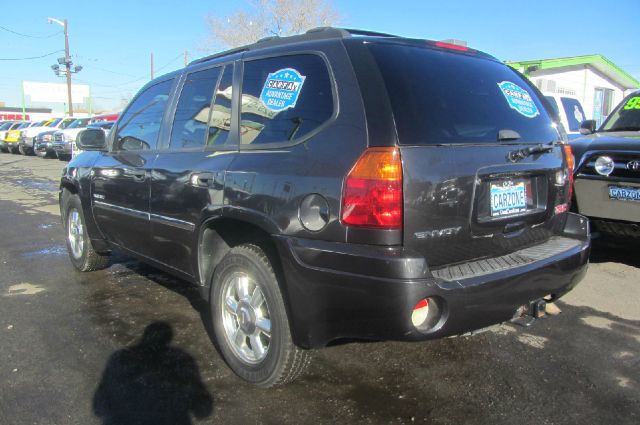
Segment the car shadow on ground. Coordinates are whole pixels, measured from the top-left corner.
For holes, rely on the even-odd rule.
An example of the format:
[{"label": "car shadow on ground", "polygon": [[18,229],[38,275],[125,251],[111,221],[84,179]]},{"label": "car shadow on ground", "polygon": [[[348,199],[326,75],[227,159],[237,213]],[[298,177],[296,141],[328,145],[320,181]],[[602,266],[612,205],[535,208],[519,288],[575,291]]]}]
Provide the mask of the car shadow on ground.
[{"label": "car shadow on ground", "polygon": [[172,345],[173,333],[171,326],[165,322],[154,322],[146,327],[139,342],[115,352],[109,359],[93,399],[93,412],[106,425],[150,424],[185,425],[191,424],[191,415],[199,419],[209,417],[213,411],[213,398],[203,382],[195,359],[185,351]]}]

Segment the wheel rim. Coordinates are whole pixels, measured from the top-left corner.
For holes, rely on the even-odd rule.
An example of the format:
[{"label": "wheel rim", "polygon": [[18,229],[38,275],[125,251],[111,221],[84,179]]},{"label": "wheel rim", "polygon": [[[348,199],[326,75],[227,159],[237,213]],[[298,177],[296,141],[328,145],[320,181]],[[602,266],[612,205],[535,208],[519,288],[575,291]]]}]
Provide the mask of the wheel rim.
[{"label": "wheel rim", "polygon": [[67,236],[73,257],[77,259],[81,258],[84,250],[84,228],[78,209],[72,208],[68,215]]},{"label": "wheel rim", "polygon": [[248,364],[258,364],[267,356],[271,339],[271,322],[268,304],[259,285],[244,272],[234,272],[223,281],[222,294],[219,307],[221,312],[225,336],[228,344],[239,359]]}]

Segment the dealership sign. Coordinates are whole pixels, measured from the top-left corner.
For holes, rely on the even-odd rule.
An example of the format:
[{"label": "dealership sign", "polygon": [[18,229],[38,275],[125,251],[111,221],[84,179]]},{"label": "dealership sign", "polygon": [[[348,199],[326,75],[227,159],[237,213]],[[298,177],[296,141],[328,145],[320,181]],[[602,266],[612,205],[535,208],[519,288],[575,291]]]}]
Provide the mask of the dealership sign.
[{"label": "dealership sign", "polygon": [[[66,84],[25,81],[23,83],[24,96],[29,96],[32,102],[58,102],[63,103],[68,101],[68,96]],[[90,97],[90,87],[87,85],[72,84],[72,101],[75,103],[83,103],[85,99]]]}]

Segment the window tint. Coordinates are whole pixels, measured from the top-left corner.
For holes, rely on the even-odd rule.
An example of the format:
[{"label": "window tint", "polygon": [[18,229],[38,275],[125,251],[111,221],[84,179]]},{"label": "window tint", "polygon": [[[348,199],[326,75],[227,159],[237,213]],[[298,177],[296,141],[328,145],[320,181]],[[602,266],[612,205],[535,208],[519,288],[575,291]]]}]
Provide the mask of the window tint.
[{"label": "window tint", "polygon": [[90,118],[83,118],[81,119],[77,119],[70,124],[67,128],[67,129],[80,128],[86,127],[90,121]]},{"label": "window tint", "polygon": [[546,99],[549,103],[553,109],[556,115],[558,115],[560,114],[558,105],[555,98],[552,96],[545,96]]},{"label": "window tint", "polygon": [[131,103],[122,117],[117,129],[113,150],[142,150],[155,149],[156,147],[163,115],[165,110],[173,80],[168,80],[149,87],[142,93]]},{"label": "window tint", "polygon": [[585,117],[583,109],[580,103],[577,99],[562,97],[561,99],[564,109],[566,113],[566,117],[568,122],[570,131],[579,131],[580,127],[580,123],[585,120]]},{"label": "window tint", "polygon": [[220,72],[220,67],[206,70],[189,74],[187,76],[178,103],[173,125],[170,146],[170,148],[174,149],[202,147],[205,141],[205,135],[207,127],[207,121],[210,115],[210,110],[213,94]]},{"label": "window tint", "polygon": [[241,106],[241,144],[265,144],[286,142],[304,136],[317,128],[329,119],[333,112],[333,101],[331,80],[324,61],[317,55],[306,54],[247,61],[244,66]]},{"label": "window tint", "polygon": [[76,121],[76,119],[70,118],[69,119],[65,119],[62,123],[60,123],[59,129],[64,129],[68,128],[69,125]]},{"label": "window tint", "polygon": [[46,125],[48,127],[55,127],[61,120],[60,118],[49,121]]},{"label": "window tint", "polygon": [[233,68],[232,64],[225,67],[224,72],[216,93],[212,112],[210,116],[208,133],[207,138],[207,146],[221,146],[229,143],[228,139],[231,126],[231,110],[232,90]]},{"label": "window tint", "polygon": [[463,54],[436,51],[426,48],[394,44],[371,44],[369,48],[375,58],[383,77],[394,115],[400,143],[410,145],[463,143],[496,143],[500,130],[508,129],[518,132],[520,136],[519,142],[543,143],[558,140],[558,135],[546,111],[533,89],[512,69],[504,64]]}]

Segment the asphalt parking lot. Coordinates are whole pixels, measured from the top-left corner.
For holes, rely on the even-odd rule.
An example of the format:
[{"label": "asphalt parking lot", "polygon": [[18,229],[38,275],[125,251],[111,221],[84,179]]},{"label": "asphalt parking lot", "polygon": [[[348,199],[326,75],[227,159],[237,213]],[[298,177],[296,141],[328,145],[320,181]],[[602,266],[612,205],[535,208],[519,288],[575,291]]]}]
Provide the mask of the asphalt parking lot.
[{"label": "asphalt parking lot", "polygon": [[313,364],[302,378],[287,387],[265,390],[247,385],[229,371],[213,346],[201,316],[206,311],[195,290],[179,280],[122,255],[115,255],[108,269],[84,275],[75,271],[67,258],[57,203],[57,184],[64,162],[0,153],[0,409],[0,424],[163,424],[339,423],[526,424],[640,424],[640,245],[612,246],[596,242],[587,278],[558,304],[561,314],[543,319],[526,329],[508,323],[479,335],[419,343],[354,343],[336,346],[315,352]]}]

